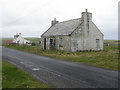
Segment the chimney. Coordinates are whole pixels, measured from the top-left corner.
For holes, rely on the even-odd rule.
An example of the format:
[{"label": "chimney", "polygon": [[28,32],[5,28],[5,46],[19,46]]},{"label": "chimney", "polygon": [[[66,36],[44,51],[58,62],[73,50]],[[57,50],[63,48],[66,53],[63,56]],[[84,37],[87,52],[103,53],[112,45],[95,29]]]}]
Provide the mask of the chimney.
[{"label": "chimney", "polygon": [[21,35],[21,33],[18,34]]},{"label": "chimney", "polygon": [[87,9],[84,10],[87,12]]},{"label": "chimney", "polygon": [[82,12],[82,21],[89,21],[87,22],[92,21],[92,13],[88,12],[87,8],[86,10],[85,8],[85,12]]},{"label": "chimney", "polygon": [[83,23],[84,27],[84,36],[87,37],[88,37],[89,33],[90,23],[92,20],[92,13],[88,12],[87,8],[86,10],[85,8],[85,12],[82,12],[82,16],[81,19]]},{"label": "chimney", "polygon": [[51,26],[52,26],[59,22],[58,20],[57,22],[55,17],[54,20],[51,21]]},{"label": "chimney", "polygon": [[15,39],[19,36],[17,32],[15,36],[14,34],[14,39]]}]

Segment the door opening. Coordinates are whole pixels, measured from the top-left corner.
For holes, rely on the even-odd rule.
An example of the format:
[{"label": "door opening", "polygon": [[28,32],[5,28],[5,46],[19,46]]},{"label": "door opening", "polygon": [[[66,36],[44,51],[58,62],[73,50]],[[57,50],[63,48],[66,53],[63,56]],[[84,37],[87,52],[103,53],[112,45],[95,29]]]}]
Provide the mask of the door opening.
[{"label": "door opening", "polygon": [[44,49],[46,49],[46,38],[44,38]]},{"label": "door opening", "polygon": [[55,38],[50,38],[50,49],[55,49]]}]

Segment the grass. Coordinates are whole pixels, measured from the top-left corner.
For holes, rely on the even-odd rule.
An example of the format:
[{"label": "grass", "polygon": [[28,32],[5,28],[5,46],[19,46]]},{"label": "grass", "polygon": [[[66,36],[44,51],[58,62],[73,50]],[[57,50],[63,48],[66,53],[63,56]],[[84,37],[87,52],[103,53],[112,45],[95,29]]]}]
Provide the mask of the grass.
[{"label": "grass", "polygon": [[2,46],[2,38],[0,38],[0,46]]},{"label": "grass", "polygon": [[37,45],[39,45],[40,38],[24,38],[28,40],[29,40]]},{"label": "grass", "polygon": [[120,45],[120,40],[104,40],[104,42],[110,45],[114,45],[112,46],[116,45],[116,47],[119,43]]},{"label": "grass", "polygon": [[2,87],[2,60],[0,58],[0,90]]},{"label": "grass", "polygon": [[70,61],[83,63],[86,64],[95,66],[100,67],[111,69],[116,70],[118,70],[118,46],[114,45],[116,46],[106,46],[104,47],[104,51],[94,52],[75,52],[75,53],[63,51],[53,50],[43,50],[39,47],[41,46],[22,46],[14,45],[10,45],[5,47],[21,50],[27,52],[28,52],[39,55],[51,57],[55,58],[62,59]]},{"label": "grass", "polygon": [[4,61],[1,63],[3,63],[2,68],[3,68],[2,71],[3,80],[2,84],[3,86],[1,87],[6,88],[48,88],[48,86],[44,84],[39,82],[39,81],[35,79],[30,75],[22,70],[11,64],[6,61],[2,60]]}]

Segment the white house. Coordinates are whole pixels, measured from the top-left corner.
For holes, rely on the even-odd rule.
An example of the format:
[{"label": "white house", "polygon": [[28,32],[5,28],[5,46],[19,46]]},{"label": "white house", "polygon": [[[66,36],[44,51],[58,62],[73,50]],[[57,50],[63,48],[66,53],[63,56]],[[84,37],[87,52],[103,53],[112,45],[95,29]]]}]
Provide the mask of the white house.
[{"label": "white house", "polygon": [[33,43],[31,41],[27,40],[22,37],[21,33],[14,35],[14,39],[13,42],[20,45],[31,45]]}]

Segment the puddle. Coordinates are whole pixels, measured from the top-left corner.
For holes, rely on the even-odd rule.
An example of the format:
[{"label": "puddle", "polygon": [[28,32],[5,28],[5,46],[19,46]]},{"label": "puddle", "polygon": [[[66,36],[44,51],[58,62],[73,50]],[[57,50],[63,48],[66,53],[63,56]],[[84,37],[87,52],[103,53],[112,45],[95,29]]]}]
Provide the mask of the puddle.
[{"label": "puddle", "polygon": [[33,68],[32,70],[36,71],[41,69],[37,68]]},{"label": "puddle", "polygon": [[25,62],[21,62],[19,63],[23,63]]}]

